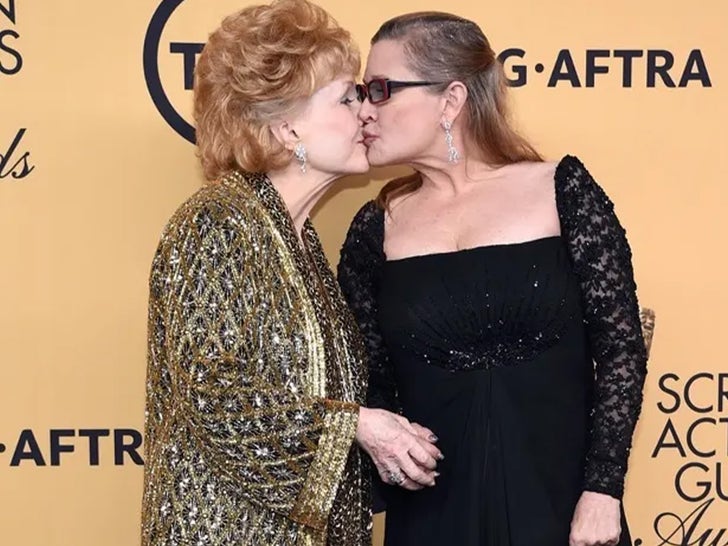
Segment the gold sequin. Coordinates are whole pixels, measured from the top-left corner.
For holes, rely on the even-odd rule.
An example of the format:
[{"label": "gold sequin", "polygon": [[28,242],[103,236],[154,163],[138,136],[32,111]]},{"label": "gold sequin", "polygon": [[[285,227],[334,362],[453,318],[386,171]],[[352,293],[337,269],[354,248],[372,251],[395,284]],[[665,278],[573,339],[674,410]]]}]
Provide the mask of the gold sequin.
[{"label": "gold sequin", "polygon": [[153,261],[150,283],[144,492],[142,516],[142,546],[175,545],[208,545],[355,546],[371,544],[368,474],[362,470],[363,456],[354,443],[359,407],[364,401],[367,380],[362,341],[341,296],[312,225],[307,221],[301,244],[281,198],[266,176],[235,173],[198,191],[175,214],[165,230]]}]

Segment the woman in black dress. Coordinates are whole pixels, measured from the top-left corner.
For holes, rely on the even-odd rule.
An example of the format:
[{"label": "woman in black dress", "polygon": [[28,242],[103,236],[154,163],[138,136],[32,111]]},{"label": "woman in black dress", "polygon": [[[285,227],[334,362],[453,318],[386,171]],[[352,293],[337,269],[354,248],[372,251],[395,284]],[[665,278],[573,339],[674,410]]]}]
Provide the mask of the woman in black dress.
[{"label": "woman in black dress", "polygon": [[374,36],[361,93],[367,97],[360,112],[371,165],[408,164],[416,174],[388,183],[375,202],[368,202],[355,216],[342,251],[338,280],[366,338],[370,360],[369,405],[397,412],[434,430],[444,456],[435,487],[413,492],[400,486],[407,473],[390,472],[382,493],[387,505],[385,545],[530,546],[626,545],[631,543],[621,503],[632,435],[640,411],[646,363],[629,245],[608,197],[577,158],[570,156],[549,164],[508,125],[504,73],[482,31],[471,21],[444,13],[415,13],[388,20]]}]

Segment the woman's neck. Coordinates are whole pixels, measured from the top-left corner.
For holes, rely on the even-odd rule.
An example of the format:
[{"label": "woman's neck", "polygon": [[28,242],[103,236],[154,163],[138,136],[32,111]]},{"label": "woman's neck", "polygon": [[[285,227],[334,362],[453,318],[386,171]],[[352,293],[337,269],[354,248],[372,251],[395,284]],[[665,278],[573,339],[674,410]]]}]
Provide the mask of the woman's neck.
[{"label": "woman's neck", "polygon": [[415,170],[419,172],[423,180],[423,188],[438,192],[445,192],[457,196],[468,191],[474,182],[484,182],[501,178],[504,174],[504,168],[487,163],[478,159],[461,159],[459,163],[453,164],[440,160],[424,162],[411,165]]},{"label": "woman's neck", "polygon": [[297,236],[301,238],[302,229],[313,208],[325,193],[329,186],[337,178],[331,176],[313,172],[302,173],[296,164],[281,170],[270,171],[267,175],[273,185],[279,193],[293,221]]}]

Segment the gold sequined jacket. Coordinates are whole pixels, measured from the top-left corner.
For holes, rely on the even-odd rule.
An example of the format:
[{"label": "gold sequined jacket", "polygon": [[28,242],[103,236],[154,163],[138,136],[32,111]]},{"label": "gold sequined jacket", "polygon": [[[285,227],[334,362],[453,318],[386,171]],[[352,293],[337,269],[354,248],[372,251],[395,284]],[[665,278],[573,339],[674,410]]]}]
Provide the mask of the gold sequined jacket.
[{"label": "gold sequined jacket", "polygon": [[142,545],[370,546],[369,473],[362,470],[363,458],[354,441],[359,406],[365,401],[366,379],[363,344],[326,259],[316,232],[307,220],[300,241],[289,214],[278,193],[266,176],[235,173],[198,191],[174,215],[165,230],[153,261],[150,282],[145,448],[146,458],[142,515]]}]

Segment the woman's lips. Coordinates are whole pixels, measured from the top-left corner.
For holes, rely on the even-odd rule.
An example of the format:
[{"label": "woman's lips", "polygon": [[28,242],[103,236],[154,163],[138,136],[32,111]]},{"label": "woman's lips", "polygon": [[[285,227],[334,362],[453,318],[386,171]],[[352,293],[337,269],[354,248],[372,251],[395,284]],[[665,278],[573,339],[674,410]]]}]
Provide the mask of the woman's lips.
[{"label": "woman's lips", "polygon": [[369,146],[372,142],[378,138],[378,136],[373,134],[368,133],[364,133],[363,136],[363,143],[367,146]]}]

